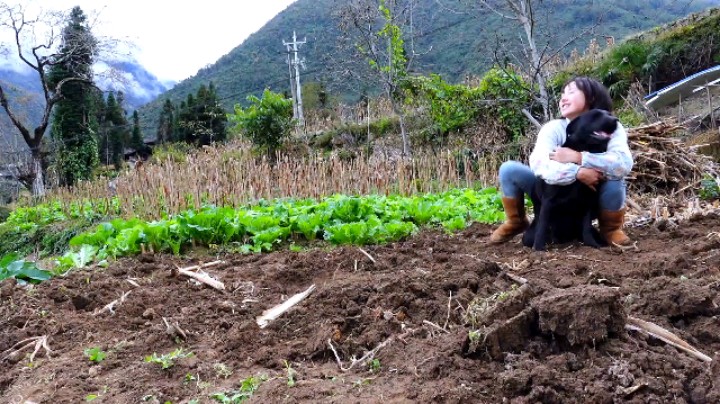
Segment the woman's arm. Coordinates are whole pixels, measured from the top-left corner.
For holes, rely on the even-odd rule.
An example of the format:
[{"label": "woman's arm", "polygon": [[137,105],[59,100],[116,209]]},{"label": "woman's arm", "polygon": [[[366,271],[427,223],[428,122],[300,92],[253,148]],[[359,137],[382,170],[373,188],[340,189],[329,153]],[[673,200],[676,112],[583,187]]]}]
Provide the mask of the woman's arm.
[{"label": "woman's arm", "polygon": [[620,180],[630,173],[634,163],[629,147],[627,133],[624,127],[618,123],[618,128],[612,135],[605,153],[594,153],[582,152],[582,167],[592,168],[601,171],[607,179],[614,180]]},{"label": "woman's arm", "polygon": [[565,140],[565,125],[563,120],[557,119],[544,124],[538,135],[536,143],[529,159],[530,166],[534,173],[550,185],[566,185],[575,181],[578,169],[581,167],[574,163],[561,163],[550,159],[550,153],[563,144]]}]

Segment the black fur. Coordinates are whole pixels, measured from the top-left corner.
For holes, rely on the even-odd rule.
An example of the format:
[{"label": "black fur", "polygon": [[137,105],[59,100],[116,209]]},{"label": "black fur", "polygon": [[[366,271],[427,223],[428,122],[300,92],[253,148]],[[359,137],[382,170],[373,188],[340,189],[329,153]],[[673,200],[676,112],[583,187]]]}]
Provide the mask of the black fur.
[{"label": "black fur", "polygon": [[[579,181],[566,185],[549,185],[539,177],[530,196],[533,203],[534,219],[523,237],[523,244],[539,251],[545,250],[547,242],[562,243],[579,240],[585,244],[597,248],[608,244],[592,225],[592,220],[599,215],[598,197],[597,193]],[[609,137],[598,133],[612,134],[617,129],[617,119],[604,110],[593,109],[572,120],[566,130],[567,138],[563,146],[582,152],[601,153],[606,151]]]}]

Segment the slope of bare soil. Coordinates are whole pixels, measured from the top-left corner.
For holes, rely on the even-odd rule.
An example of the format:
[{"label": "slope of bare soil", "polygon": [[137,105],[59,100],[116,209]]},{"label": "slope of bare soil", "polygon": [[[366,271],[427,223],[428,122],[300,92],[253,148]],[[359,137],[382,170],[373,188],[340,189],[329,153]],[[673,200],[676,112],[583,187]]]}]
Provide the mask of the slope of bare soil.
[{"label": "slope of bare soil", "polygon": [[[478,224],[455,236],[428,230],[404,242],[364,248],[375,263],[356,247],[316,248],[301,252],[180,258],[153,254],[119,261],[104,270],[78,271],[29,289],[4,282],[0,288],[0,402],[77,403],[96,396],[95,402],[114,403],[212,401],[211,393],[239,391],[241,382],[251,376],[264,377],[250,402],[599,402],[720,402],[720,297],[720,237],[716,232],[720,217],[710,215],[675,227],[649,225],[628,230],[639,249],[626,251],[596,250],[576,245],[559,246],[546,253],[533,252],[514,242],[498,247],[486,243],[491,227]],[[707,363],[650,336],[623,328],[629,315],[663,326],[715,360]],[[226,262],[207,271],[226,284],[224,293],[173,274],[172,268],[218,259]],[[256,323],[257,315],[313,284],[317,287],[306,299],[262,330]],[[151,353],[166,354],[180,347],[195,354],[165,370],[142,359]],[[107,352],[107,358],[95,365],[82,352],[96,346]],[[34,343],[19,351],[18,341],[47,335],[47,349]],[[94,313],[129,290],[127,297],[110,312]],[[352,362],[375,348],[374,361]],[[528,280],[524,287],[504,275],[508,272]],[[288,371],[296,383],[288,383]]]}]

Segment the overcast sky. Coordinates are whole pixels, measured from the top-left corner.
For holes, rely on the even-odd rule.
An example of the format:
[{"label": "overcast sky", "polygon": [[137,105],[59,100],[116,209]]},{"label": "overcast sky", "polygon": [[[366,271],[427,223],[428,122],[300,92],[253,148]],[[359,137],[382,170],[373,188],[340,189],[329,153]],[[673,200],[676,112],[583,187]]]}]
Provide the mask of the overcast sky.
[{"label": "overcast sky", "polygon": [[[131,51],[140,64],[160,79],[179,81],[195,74],[200,68],[213,63],[237,46],[295,0],[202,0],[198,1],[130,0],[23,0],[18,3],[28,7],[42,7],[46,9],[68,10],[78,4],[88,16],[98,16],[97,22],[92,26],[95,35],[130,41],[138,47]],[[18,0],[11,0],[4,3],[16,4]]]}]

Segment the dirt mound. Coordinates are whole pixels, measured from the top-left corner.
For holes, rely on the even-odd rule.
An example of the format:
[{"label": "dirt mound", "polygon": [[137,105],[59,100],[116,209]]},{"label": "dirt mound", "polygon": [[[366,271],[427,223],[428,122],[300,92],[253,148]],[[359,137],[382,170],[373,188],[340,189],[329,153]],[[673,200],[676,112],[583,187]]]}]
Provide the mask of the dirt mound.
[{"label": "dirt mound", "polygon": [[[492,228],[478,224],[454,236],[430,230],[404,242],[364,248],[348,247],[256,255],[198,256],[186,258],[147,255],[115,262],[109,268],[76,272],[29,289],[4,282],[0,287],[0,402],[76,403],[97,397],[97,402],[215,402],[210,395],[252,395],[251,402],[496,402],[508,399],[518,402],[720,401],[720,309],[720,241],[714,232],[720,224],[720,217],[708,216],[672,229],[645,226],[628,230],[639,250],[595,250],[576,245],[555,246],[548,253],[533,252],[516,242],[497,247],[485,243]],[[657,339],[623,328],[628,314],[664,327],[716,360],[709,365]],[[224,263],[206,270],[226,285],[223,293],[174,274],[173,269],[220,258]],[[262,312],[314,284],[316,289],[303,301],[263,329],[255,321]],[[84,351],[95,347],[107,354],[104,360],[92,363]],[[143,360],[154,353],[165,356],[167,367]],[[507,272],[528,281],[523,285],[506,276]],[[171,351],[181,355],[172,361],[167,356]],[[118,298],[111,311],[102,309]]]}]

